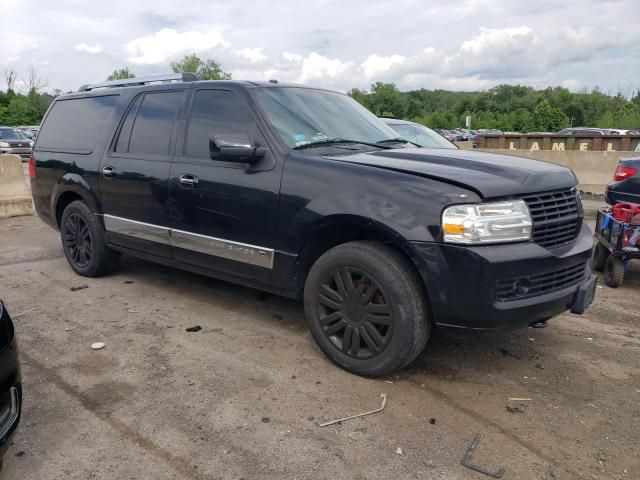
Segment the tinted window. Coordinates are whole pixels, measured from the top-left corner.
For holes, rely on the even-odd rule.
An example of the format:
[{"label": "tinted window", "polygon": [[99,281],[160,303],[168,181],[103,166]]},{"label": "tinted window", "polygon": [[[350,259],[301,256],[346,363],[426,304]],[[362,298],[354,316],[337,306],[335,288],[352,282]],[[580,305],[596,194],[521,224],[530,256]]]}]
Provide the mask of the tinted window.
[{"label": "tinted window", "polygon": [[243,102],[236,93],[222,90],[199,90],[195,95],[188,125],[186,147],[186,156],[202,158],[209,158],[210,154],[209,147],[209,138],[212,133],[227,133],[244,134],[251,138],[251,128],[253,121],[250,113]]},{"label": "tinted window", "polygon": [[129,143],[131,136],[131,131],[135,117],[137,113],[138,109],[144,95],[139,95],[135,100],[128,110],[127,115],[120,131],[115,149],[116,152],[129,152]]},{"label": "tinted window", "polygon": [[[151,154],[168,156],[174,121],[183,98],[183,92],[146,93],[143,98],[131,130],[131,135],[129,140],[128,153],[135,154]],[[133,108],[128,114],[133,115]],[[126,133],[123,128],[121,135]]]},{"label": "tinted window", "polygon": [[107,127],[118,98],[115,94],[108,96],[90,97],[55,101],[38,136],[37,147],[41,149],[71,150],[72,151],[91,152],[97,143],[100,136]]}]

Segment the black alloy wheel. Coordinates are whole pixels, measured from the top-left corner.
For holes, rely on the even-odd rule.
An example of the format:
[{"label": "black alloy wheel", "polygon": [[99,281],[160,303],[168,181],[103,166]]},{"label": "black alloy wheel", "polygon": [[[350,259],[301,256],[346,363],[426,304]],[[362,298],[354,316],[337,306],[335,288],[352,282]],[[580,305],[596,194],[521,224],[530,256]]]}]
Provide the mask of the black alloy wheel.
[{"label": "black alloy wheel", "polygon": [[90,264],[93,254],[93,250],[92,239],[89,227],[80,215],[73,213],[66,218],[63,241],[67,254],[67,258],[75,264],[79,268],[85,268]]},{"label": "black alloy wheel", "polygon": [[354,268],[344,267],[333,270],[320,287],[317,300],[319,320],[323,333],[335,347],[344,354],[356,359],[366,359],[374,357],[382,353],[388,344],[393,332],[393,309],[388,297],[378,282],[365,272]]},{"label": "black alloy wheel", "polygon": [[119,262],[120,254],[107,246],[104,229],[98,217],[84,201],[78,200],[69,203],[63,211],[60,226],[61,239],[64,253],[72,269],[80,275],[88,277],[97,277],[111,272],[116,269]]}]

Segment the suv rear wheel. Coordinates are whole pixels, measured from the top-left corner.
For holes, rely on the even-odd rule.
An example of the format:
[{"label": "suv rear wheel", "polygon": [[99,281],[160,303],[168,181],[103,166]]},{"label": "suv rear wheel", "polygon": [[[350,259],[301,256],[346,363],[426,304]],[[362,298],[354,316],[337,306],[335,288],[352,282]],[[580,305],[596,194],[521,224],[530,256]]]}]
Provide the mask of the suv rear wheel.
[{"label": "suv rear wheel", "polygon": [[96,277],[112,272],[117,266],[120,254],[108,249],[102,228],[97,217],[90,209],[85,202],[79,200],[70,203],[65,209],[62,216],[60,229],[64,253],[72,269],[81,276]]},{"label": "suv rear wheel", "polygon": [[431,325],[425,295],[420,281],[408,262],[400,253],[385,245],[375,242],[359,241],[340,245],[323,254],[313,265],[306,280],[304,295],[305,312],[314,338],[323,352],[335,363],[342,368],[356,374],[366,376],[380,376],[390,374],[412,362],[423,349],[429,336]]}]

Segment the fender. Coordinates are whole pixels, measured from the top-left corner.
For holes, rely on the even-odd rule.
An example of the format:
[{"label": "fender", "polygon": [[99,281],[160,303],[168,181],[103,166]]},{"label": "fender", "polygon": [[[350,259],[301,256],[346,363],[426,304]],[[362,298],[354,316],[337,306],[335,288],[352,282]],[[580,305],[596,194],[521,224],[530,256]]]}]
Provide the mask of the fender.
[{"label": "fender", "polygon": [[51,206],[52,217],[56,220],[56,208],[61,197],[64,193],[72,192],[80,196],[97,215],[102,213],[97,195],[94,188],[80,174],[68,172],[59,178],[57,183],[53,186],[51,197]]}]

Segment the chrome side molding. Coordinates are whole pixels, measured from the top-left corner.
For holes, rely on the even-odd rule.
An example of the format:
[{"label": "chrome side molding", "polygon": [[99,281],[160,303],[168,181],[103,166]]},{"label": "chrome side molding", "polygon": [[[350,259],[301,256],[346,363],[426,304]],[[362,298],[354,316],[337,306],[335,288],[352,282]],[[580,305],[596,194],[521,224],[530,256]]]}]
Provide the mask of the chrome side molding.
[{"label": "chrome side molding", "polygon": [[112,232],[137,238],[167,245],[170,245],[170,230],[169,228],[123,218],[106,214],[103,217],[106,230]]},{"label": "chrome side molding", "polygon": [[274,249],[213,237],[132,220],[107,214],[103,215],[106,230],[112,232],[200,253],[258,266],[264,268],[273,269]]}]

